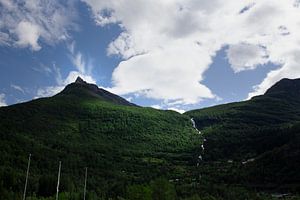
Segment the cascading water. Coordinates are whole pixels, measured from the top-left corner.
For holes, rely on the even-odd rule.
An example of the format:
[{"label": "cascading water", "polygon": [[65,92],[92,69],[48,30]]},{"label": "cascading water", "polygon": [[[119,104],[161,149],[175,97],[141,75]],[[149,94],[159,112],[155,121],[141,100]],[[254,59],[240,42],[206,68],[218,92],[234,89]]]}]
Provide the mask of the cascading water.
[{"label": "cascading water", "polygon": [[[198,157],[198,160],[197,165],[198,167],[200,163],[203,159],[204,151],[205,150],[204,143],[202,143],[201,146],[202,152],[202,156],[201,153]],[[191,118],[192,125],[195,130],[200,134],[202,134],[201,131],[198,130],[196,126],[196,124],[193,118]],[[203,142],[207,141],[205,140],[207,139],[203,138]]]}]

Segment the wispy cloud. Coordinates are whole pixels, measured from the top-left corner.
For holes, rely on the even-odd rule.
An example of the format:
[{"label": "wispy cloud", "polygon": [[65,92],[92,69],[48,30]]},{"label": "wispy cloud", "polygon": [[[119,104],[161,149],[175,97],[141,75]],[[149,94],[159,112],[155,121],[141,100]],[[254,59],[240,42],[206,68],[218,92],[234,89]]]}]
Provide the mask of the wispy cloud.
[{"label": "wispy cloud", "polygon": [[92,59],[86,59],[82,53],[82,52],[76,50],[76,43],[74,40],[72,43],[68,45],[68,48],[70,53],[69,57],[74,66],[79,72],[83,74],[87,74],[89,75],[92,73],[93,67],[91,60]]},{"label": "wispy cloud", "polygon": [[81,52],[76,50],[76,44],[77,43],[73,42],[68,46],[69,52],[69,57],[74,66],[76,70],[72,71],[70,71],[68,75],[64,78],[61,73],[60,68],[54,63],[51,70],[56,82],[56,84],[52,86],[43,87],[38,89],[37,92],[36,98],[41,97],[53,96],[63,90],[65,86],[75,81],[78,76],[82,78],[87,82],[96,84],[96,82],[91,73],[93,68],[94,67],[90,64],[86,64],[89,63],[84,58]]},{"label": "wispy cloud", "polygon": [[20,86],[18,85],[12,84],[10,85],[11,87],[12,88],[24,94],[25,94],[25,90]]}]

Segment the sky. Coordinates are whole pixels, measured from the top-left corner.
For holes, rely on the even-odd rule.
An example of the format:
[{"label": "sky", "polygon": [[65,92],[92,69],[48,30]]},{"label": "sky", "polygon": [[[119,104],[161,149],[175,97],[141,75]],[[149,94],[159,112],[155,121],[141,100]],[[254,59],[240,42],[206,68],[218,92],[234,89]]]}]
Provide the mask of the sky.
[{"label": "sky", "polygon": [[300,0],[294,0],[147,0],[26,0],[0,0],[0,106],[6,106],[56,94],[79,76],[87,81],[121,96],[136,104],[161,109],[171,109],[179,112],[231,102],[246,100],[254,96],[263,94],[267,89],[282,78],[300,78]]}]

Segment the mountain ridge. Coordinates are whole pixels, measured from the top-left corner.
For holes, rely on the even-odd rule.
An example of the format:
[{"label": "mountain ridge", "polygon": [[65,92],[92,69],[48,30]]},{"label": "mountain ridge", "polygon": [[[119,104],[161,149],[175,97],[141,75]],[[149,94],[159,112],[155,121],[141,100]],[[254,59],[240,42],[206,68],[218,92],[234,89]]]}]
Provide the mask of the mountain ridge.
[{"label": "mountain ridge", "polygon": [[54,96],[71,95],[86,98],[95,98],[109,102],[121,105],[128,106],[138,106],[134,104],[117,95],[110,92],[104,89],[100,88],[95,84],[88,83],[84,81],[79,75],[76,80],[72,83],[66,86],[61,92]]},{"label": "mountain ridge", "polygon": [[[75,90],[86,89],[90,92],[80,93],[87,97],[97,98],[101,100],[104,100],[108,102],[112,102],[116,104],[128,106],[136,106],[140,107],[141,106],[128,101],[122,97],[112,93],[102,88],[100,88],[95,84],[88,83],[78,76],[75,81],[69,84],[60,92],[53,96],[71,95],[69,94],[77,95],[81,95]],[[289,97],[291,96],[300,95],[300,78],[294,79],[283,78],[268,89],[264,94],[252,97],[253,100],[263,97],[273,97],[286,98],[286,95],[294,91],[295,95],[288,95]],[[239,102],[231,102],[224,104],[219,104],[214,106],[201,108],[199,109],[205,109],[214,107],[243,102],[243,101]],[[194,110],[200,110],[198,109],[193,109],[185,112],[185,113],[190,112]],[[17,104],[12,104],[12,106]],[[250,100],[245,100],[248,101]],[[25,103],[27,102],[22,102]],[[5,107],[7,106],[2,106]]]},{"label": "mountain ridge", "polygon": [[283,94],[287,94],[295,96],[300,96],[300,78],[296,79],[289,79],[286,78],[282,79],[276,83],[270,88],[265,92],[265,95],[275,96],[278,95],[282,96]]}]

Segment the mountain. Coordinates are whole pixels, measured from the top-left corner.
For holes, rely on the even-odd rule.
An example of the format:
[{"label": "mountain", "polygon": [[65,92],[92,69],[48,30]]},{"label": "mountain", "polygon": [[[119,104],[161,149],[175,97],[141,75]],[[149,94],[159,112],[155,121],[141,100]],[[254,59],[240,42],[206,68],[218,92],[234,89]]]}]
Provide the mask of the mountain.
[{"label": "mountain", "polygon": [[300,123],[300,79],[283,79],[268,89],[264,95],[254,97],[250,100],[241,102],[226,104],[187,112],[184,114],[194,119],[197,128],[202,132],[205,139],[205,153],[203,157],[207,162],[222,161],[226,163],[226,161],[243,163],[239,170],[239,176],[244,176],[243,179],[250,184],[263,187],[269,186],[280,187],[292,186],[299,189],[300,175],[297,170],[300,166],[300,131],[299,127]]},{"label": "mountain", "polygon": [[150,108],[139,107],[114,94],[99,88],[95,85],[89,84],[78,78],[75,82],[70,84],[60,93],[52,97],[38,99],[28,102],[0,108],[0,199],[20,199],[13,196],[20,196],[24,186],[28,155],[32,153],[28,190],[28,195],[53,196],[56,191],[56,180],[59,161],[62,161],[62,179],[61,192],[81,192],[83,188],[84,174],[85,167],[88,167],[88,183],[87,187],[90,195],[106,198],[115,198],[126,195],[126,188],[132,184],[147,183],[160,177],[165,177],[169,179],[190,179],[189,169],[196,165],[197,152],[200,151],[201,138],[192,126],[190,118],[173,111],[163,111]]},{"label": "mountain", "polygon": [[285,78],[276,83],[276,84],[266,91],[265,96],[277,97],[281,98],[290,97],[300,97],[300,79],[289,79]]},{"label": "mountain", "polygon": [[94,84],[90,84],[86,82],[80,77],[78,77],[75,82],[68,85],[66,87],[61,93],[57,94],[57,96],[72,96],[75,98],[94,98],[116,104],[120,105],[131,106],[138,106],[134,104],[129,102],[123,98],[119,96],[109,92],[101,88],[98,88],[98,86]]},{"label": "mountain", "polygon": [[62,161],[62,170],[59,200],[71,199],[76,200],[82,199],[85,168],[88,167],[87,191],[87,199],[159,199],[198,200],[205,199],[216,200],[273,199],[270,193],[287,193],[297,195],[300,190],[300,128],[300,101],[299,94],[300,80],[284,79],[278,82],[263,95],[254,97],[250,100],[190,111],[182,114],[172,111],[166,111],[141,107],[131,103],[120,97],[85,81],[79,77],[75,82],[67,85],[63,91],[52,97],[37,99],[28,102],[0,108],[0,199],[13,200],[21,198],[25,181],[28,155],[32,154],[27,195],[30,200],[53,200],[55,195],[59,160]]}]

